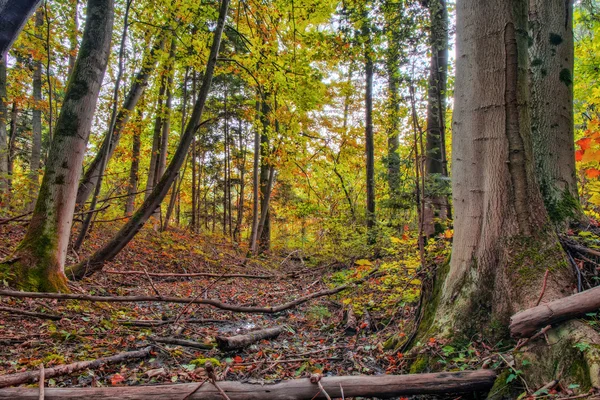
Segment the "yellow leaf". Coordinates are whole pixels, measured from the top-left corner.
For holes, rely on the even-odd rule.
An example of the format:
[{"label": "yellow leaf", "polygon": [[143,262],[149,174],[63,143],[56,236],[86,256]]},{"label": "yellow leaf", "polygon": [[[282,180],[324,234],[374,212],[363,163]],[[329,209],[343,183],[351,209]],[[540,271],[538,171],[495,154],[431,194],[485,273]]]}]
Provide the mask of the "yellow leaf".
[{"label": "yellow leaf", "polygon": [[368,260],[364,259],[360,259],[355,261],[355,264],[359,266],[370,266],[373,264]]}]

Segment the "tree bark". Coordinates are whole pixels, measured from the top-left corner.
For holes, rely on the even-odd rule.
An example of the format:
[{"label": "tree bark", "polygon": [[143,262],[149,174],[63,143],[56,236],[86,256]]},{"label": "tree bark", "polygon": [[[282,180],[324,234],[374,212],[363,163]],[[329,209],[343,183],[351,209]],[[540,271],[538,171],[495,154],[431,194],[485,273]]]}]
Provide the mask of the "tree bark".
[{"label": "tree bark", "polygon": [[423,233],[427,236],[431,236],[441,231],[435,220],[448,218],[449,212],[448,198],[442,193],[432,193],[432,191],[442,191],[447,185],[445,180],[448,176],[446,159],[445,136],[445,120],[448,59],[448,13],[445,0],[429,0],[430,22],[430,38],[431,52],[427,114],[426,154],[425,165],[427,185],[425,193],[425,206],[423,212]]},{"label": "tree bark", "polygon": [[260,171],[260,217],[257,228],[257,242],[256,246],[259,253],[270,250],[271,230],[270,216],[269,209],[270,185],[273,166],[271,164],[269,160],[270,148],[270,119],[271,107],[268,103],[269,94],[265,94],[262,104],[261,116],[262,130],[260,138],[260,156],[261,160]]},{"label": "tree bark", "polygon": [[7,52],[29,18],[35,11],[41,2],[40,0],[0,0],[0,58],[4,58]]},{"label": "tree bark", "polygon": [[[35,59],[33,65],[33,96],[34,104],[32,114],[32,143],[30,161],[29,182],[30,180],[29,194],[30,198],[28,208],[31,212],[35,203],[35,199],[39,185],[39,172],[41,160],[42,134],[42,113],[41,109],[42,93],[42,64],[41,60]],[[43,9],[37,9],[35,16],[35,28],[37,36],[42,37],[42,29],[44,22]]]},{"label": "tree bark", "polygon": [[[450,393],[465,393],[481,391],[488,391],[492,386],[497,374],[492,370],[479,370],[431,374],[388,375],[370,376],[360,375],[352,376],[322,377],[320,383],[331,397],[342,398],[342,390],[345,398],[364,397],[388,398],[392,397],[418,395],[442,395]],[[210,384],[189,383],[187,384],[119,387],[95,388],[66,388],[60,389],[46,388],[46,400],[63,399],[89,399],[120,400],[124,398],[132,400],[179,400],[184,398],[200,400],[222,400],[223,396],[215,386]],[[231,400],[273,400],[277,399],[298,400],[325,399],[325,395],[319,392],[319,387],[308,378],[304,378],[264,385],[225,381],[217,383]],[[13,400],[38,400],[38,389],[33,388],[0,389],[0,399]]]},{"label": "tree bark", "polygon": [[139,176],[138,177],[139,167],[141,143],[141,135],[143,119],[142,112],[140,109],[136,122],[132,128],[133,132],[132,145],[132,158],[129,177],[128,189],[128,193],[125,210],[125,215],[130,216],[134,211],[136,194],[138,190]]},{"label": "tree bark", "polygon": [[115,257],[131,240],[155,211],[167,194],[181,167],[185,160],[185,156],[189,150],[190,145],[195,134],[201,125],[201,117],[211,84],[214,70],[217,60],[222,33],[229,4],[229,0],[222,0],[219,12],[219,17],[201,89],[190,119],[181,137],[179,145],[170,163],[161,179],[142,205],[132,217],[107,244],[82,263],[70,269],[70,274],[76,278],[81,278],[102,269],[105,262]]},{"label": "tree bark", "polygon": [[530,64],[531,111],[533,146],[536,176],[538,180],[546,208],[553,222],[564,227],[570,222],[576,222],[583,217],[579,201],[575,164],[574,148],[573,91],[574,52],[573,41],[573,8],[572,1],[558,0],[534,0],[530,2],[529,19],[529,27],[532,44],[529,48]]},{"label": "tree bark", "polygon": [[373,126],[372,114],[373,110],[373,86],[374,64],[372,58],[372,45],[370,37],[370,30],[368,18],[365,14],[363,24],[363,35],[366,41],[364,50],[365,64],[365,80],[366,84],[365,95],[365,143],[366,165],[366,177],[367,199],[366,222],[368,233],[368,243],[373,245],[376,241],[376,236],[375,232],[376,218],[374,162],[374,149]]},{"label": "tree bark", "polygon": [[[480,334],[495,341],[509,339],[509,318],[515,312],[536,306],[546,270],[550,271],[543,301],[551,301],[564,297],[572,291],[574,276],[550,223],[534,174],[529,109],[527,14],[528,4],[527,0],[494,1],[458,0],[457,5],[457,52],[452,151],[452,190],[455,209],[454,239],[450,263],[438,269],[433,291],[425,303],[423,316],[417,338],[431,337],[461,340]],[[525,374],[529,383],[542,385],[552,379],[553,370],[568,370],[570,364],[581,361],[587,365],[583,380],[598,382],[598,361],[586,354],[569,357],[576,336],[585,328],[573,324],[548,333],[561,340],[558,346],[539,346],[527,356],[538,355]],[[591,343],[600,344],[597,334],[587,334]],[[564,374],[566,380],[578,379]]]},{"label": "tree bark", "polygon": [[156,39],[152,48],[144,57],[140,71],[136,74],[128,93],[117,116],[113,134],[109,141],[105,138],[101,147],[95,157],[89,165],[79,186],[77,194],[77,204],[82,205],[87,201],[97,183],[99,178],[104,172],[100,170],[102,159],[102,154],[106,154],[106,147],[109,146],[107,157],[107,164],[112,156],[120,140],[122,133],[130,118],[133,111],[148,85],[148,81],[156,65],[160,51],[164,43],[164,38],[160,36]]},{"label": "tree bark", "polygon": [[[250,248],[252,253],[256,254],[257,250],[257,237],[258,233],[259,211],[260,198],[259,191],[259,184],[260,174],[259,170],[260,164],[260,131],[258,127],[255,127],[254,137],[253,170],[253,201],[252,222],[251,233]],[[256,100],[256,115],[259,116],[260,114],[261,101]]]},{"label": "tree bark", "polygon": [[81,47],[73,74],[70,79],[58,120],[39,194],[30,224],[24,238],[8,261],[0,265],[0,274],[4,274],[20,289],[50,291],[67,291],[66,278],[63,272],[73,217],[77,186],[81,173],[81,167],[100,88],[108,60],[113,22],[113,0],[88,0],[87,19]]},{"label": "tree bark", "polygon": [[237,349],[241,349],[259,341],[267,339],[275,338],[285,331],[284,326],[279,326],[275,327],[253,331],[243,335],[237,335],[229,337],[223,336],[216,336],[216,341],[220,350],[224,351],[228,351]]},{"label": "tree bark", "polygon": [[7,90],[6,91],[7,80],[6,55],[2,55],[0,59],[0,206],[4,207],[4,198],[8,192],[8,146],[7,123],[8,112],[6,104]]},{"label": "tree bark", "polygon": [[[117,354],[113,356],[105,357],[94,360],[77,362],[45,369],[45,378],[51,378],[69,374],[86,369],[96,368],[106,364],[123,362],[124,361],[146,357],[150,354],[152,347],[147,347],[141,350],[125,352]],[[31,371],[21,373],[5,375],[0,376],[0,388],[34,382],[38,380],[39,376],[39,371]],[[14,398],[19,398],[19,395]]]}]

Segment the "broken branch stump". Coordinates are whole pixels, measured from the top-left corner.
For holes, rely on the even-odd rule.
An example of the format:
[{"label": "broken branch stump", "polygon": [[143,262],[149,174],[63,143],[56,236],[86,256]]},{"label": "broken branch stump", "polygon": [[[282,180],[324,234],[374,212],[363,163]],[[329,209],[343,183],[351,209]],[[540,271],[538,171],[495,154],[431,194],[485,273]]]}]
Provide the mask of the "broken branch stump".
[{"label": "broken branch stump", "polygon": [[[120,353],[113,356],[105,357],[89,361],[82,361],[64,365],[60,365],[52,368],[45,368],[44,373],[46,379],[69,374],[81,370],[100,367],[102,364],[116,363],[128,360],[142,358],[148,356],[152,348],[150,346],[140,350]],[[0,376],[0,388],[38,381],[41,372],[39,371],[30,371],[26,372]],[[57,398],[47,393],[46,398]],[[38,389],[34,389],[37,398]],[[12,398],[21,398],[18,394]],[[50,390],[46,389],[47,392]]]},{"label": "broken branch stump", "polygon": [[[496,378],[496,373],[492,370],[477,370],[456,372],[401,375],[355,376],[323,377],[320,381],[325,391],[333,398],[340,398],[342,389],[345,397],[393,397],[430,394],[437,395],[452,393],[465,393],[490,390]],[[199,388],[197,383],[170,385],[109,387],[91,388],[46,388],[46,400],[71,399],[102,400],[180,400],[198,388],[188,399],[205,400],[224,400],[215,386],[206,384]],[[220,388],[233,400],[272,400],[279,399],[296,400],[325,399],[322,394],[316,396],[320,391],[319,387],[306,378],[285,381],[275,384],[254,384],[226,381],[218,382]],[[12,388],[0,390],[0,400],[37,400],[38,392],[37,388]]]},{"label": "broken branch stump", "polygon": [[543,327],[567,320],[585,315],[587,313],[594,312],[600,308],[600,287],[596,287],[573,295],[546,303],[541,304],[535,307],[516,313],[511,317],[510,328],[511,336],[519,338],[530,336]]},{"label": "broken branch stump", "polygon": [[253,331],[243,335],[238,335],[229,337],[221,336],[216,337],[217,344],[220,350],[228,351],[229,350],[240,349],[250,345],[261,340],[275,338],[285,330],[283,326],[276,327]]}]

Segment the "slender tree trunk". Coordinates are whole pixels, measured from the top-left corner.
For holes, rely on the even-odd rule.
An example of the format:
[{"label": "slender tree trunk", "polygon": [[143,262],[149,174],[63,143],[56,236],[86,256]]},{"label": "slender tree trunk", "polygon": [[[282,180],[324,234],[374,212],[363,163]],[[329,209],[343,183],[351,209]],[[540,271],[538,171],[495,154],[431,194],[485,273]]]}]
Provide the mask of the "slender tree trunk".
[{"label": "slender tree trunk", "polygon": [[16,101],[13,101],[11,112],[10,125],[8,144],[7,171],[7,175],[8,191],[11,192],[12,190],[12,179],[14,167],[15,151],[15,146],[16,140],[18,133],[18,128],[17,124],[20,110],[19,109]]},{"label": "slender tree trunk", "polygon": [[163,106],[163,99],[166,88],[166,76],[162,74],[156,108],[156,113],[153,132],[153,138],[150,162],[147,179],[145,195],[145,200],[149,197],[154,187],[157,180],[156,178],[158,170],[161,136],[163,121],[162,116],[164,111]]},{"label": "slender tree trunk", "polygon": [[[549,226],[550,222],[534,175],[529,110],[527,0],[494,0],[483,2],[476,0],[458,0],[457,5],[457,50],[452,171],[453,198],[455,207],[454,234],[451,262],[438,270],[433,291],[425,302],[424,312],[418,337],[461,341],[479,334],[495,342],[509,340],[509,317],[516,312],[537,304],[541,286],[545,287],[542,301],[547,302],[572,293],[574,275],[554,232]],[[551,345],[531,343],[523,356],[516,354],[514,369],[522,369],[528,384],[541,386],[553,378],[556,371],[565,371],[561,378],[566,383],[592,379],[598,384],[598,355],[593,346],[599,345],[598,334],[581,322],[572,322],[550,330],[548,334]],[[584,337],[592,349],[584,354],[583,378],[573,376],[571,365],[582,361],[582,353],[573,350],[574,341]],[[506,374],[497,383],[502,387],[506,387]],[[530,362],[531,368],[520,365],[524,358]],[[549,274],[546,284],[543,278],[547,270]]]},{"label": "slender tree trunk", "polygon": [[241,155],[241,159],[238,166],[240,181],[240,185],[238,201],[237,208],[237,218],[235,228],[233,233],[233,237],[236,242],[241,243],[241,230],[243,219],[244,205],[245,183],[246,157],[247,152],[246,149],[246,144],[243,137],[242,124],[241,118],[239,120],[238,126],[239,142],[239,147]]},{"label": "slender tree trunk", "polygon": [[198,191],[197,172],[196,158],[197,158],[195,137],[192,142],[191,148],[192,154],[191,160],[192,168],[192,201],[191,220],[191,224],[190,224],[192,232],[197,232],[197,227],[198,223],[197,216],[198,207],[197,202],[198,198],[197,191]]},{"label": "slender tree trunk", "polygon": [[[35,199],[39,185],[39,172],[41,160],[42,134],[42,113],[41,109],[42,93],[42,64],[41,60],[34,60],[33,83],[33,96],[34,104],[32,114],[32,143],[30,161],[29,182],[30,180],[29,194],[30,198],[28,208],[31,212],[35,203]],[[41,37],[41,31],[44,21],[43,9],[37,9],[35,16],[35,22],[36,34]]]},{"label": "slender tree trunk", "polygon": [[[256,254],[257,250],[259,213],[260,196],[259,192],[260,166],[260,158],[261,140],[260,129],[255,125],[254,139],[253,170],[253,201],[252,222],[250,248],[252,253]],[[263,101],[256,100],[256,116],[260,117],[260,108]]]},{"label": "slender tree trunk", "polygon": [[8,192],[8,146],[7,123],[8,112],[6,104],[7,90],[6,91],[7,79],[6,57],[5,55],[0,58],[0,207],[3,207],[5,198]]},{"label": "slender tree trunk", "polygon": [[229,208],[228,203],[229,203],[228,196],[229,195],[228,190],[229,182],[228,178],[229,162],[228,148],[229,142],[228,133],[229,124],[227,112],[228,112],[227,107],[227,89],[225,89],[224,100],[224,112],[225,116],[224,127],[224,140],[223,144],[224,162],[223,167],[224,171],[223,176],[223,225],[222,227],[223,231],[223,235],[226,236],[227,234],[228,212]]},{"label": "slender tree trunk", "polygon": [[448,175],[447,170],[445,140],[445,124],[446,94],[448,59],[448,14],[445,0],[430,0],[429,4],[430,22],[431,26],[430,31],[431,58],[430,63],[428,97],[425,171],[427,183],[424,194],[425,206],[423,210],[423,233],[427,236],[431,236],[441,231],[441,226],[435,220],[445,220],[449,214],[448,198],[442,193],[436,193],[431,191],[440,191],[447,186],[446,179]]},{"label": "slender tree trunk", "polygon": [[389,118],[387,136],[387,154],[388,186],[390,199],[392,205],[397,206],[399,200],[398,196],[400,192],[400,157],[398,153],[399,145],[399,125],[400,117],[399,113],[400,109],[399,90],[399,70],[397,44],[393,43],[387,54],[387,60],[386,64],[388,72],[388,112]]},{"label": "slender tree trunk", "polygon": [[70,33],[69,38],[70,44],[68,64],[68,76],[70,76],[73,70],[75,63],[77,53],[78,43],[78,12],[79,0],[70,0],[72,8],[73,28]]},{"label": "slender tree trunk", "polygon": [[105,262],[113,258],[126,246],[159,206],[167,194],[183,163],[193,138],[201,124],[201,119],[205,103],[211,86],[212,78],[218,55],[223,30],[230,0],[222,0],[220,7],[218,21],[214,32],[214,36],[200,92],[194,106],[193,112],[170,163],[161,179],[148,197],[132,217],[110,241],[88,259],[70,270],[74,277],[79,278],[86,276],[101,269]]},{"label": "slender tree trunk", "polygon": [[372,53],[370,35],[370,30],[368,26],[368,22],[364,22],[363,34],[366,38],[365,49],[365,78],[366,82],[365,101],[365,141],[366,163],[367,210],[366,211],[366,218],[368,234],[368,244],[374,244],[376,240],[375,228],[376,222],[375,186],[374,167],[374,149],[373,126],[372,116],[373,108],[373,84],[374,66],[372,58]]},{"label": "slender tree trunk", "polygon": [[[160,35],[155,41],[153,47],[144,57],[140,71],[135,75],[130,88],[116,119],[115,128],[109,141],[106,136],[101,147],[85,172],[78,189],[77,198],[77,204],[80,206],[86,202],[92,193],[100,176],[105,172],[100,169],[103,154],[108,154],[107,163],[111,159],[115,149],[119,143],[122,133],[142,95],[147,87],[150,76],[155,68],[160,51],[164,43],[164,38]],[[108,145],[108,153],[105,152]]]},{"label": "slender tree trunk", "polygon": [[161,179],[166,167],[168,152],[168,144],[170,133],[170,127],[172,100],[174,66],[174,62],[176,47],[176,42],[174,37],[171,43],[167,70],[166,95],[164,111],[161,117],[162,121],[162,130],[157,168],[155,178],[155,185]]},{"label": "slender tree trunk", "polygon": [[530,4],[529,16],[532,44],[529,48],[530,64],[531,111],[534,158],[538,182],[540,186],[545,205],[553,222],[566,227],[569,222],[577,222],[583,218],[578,196],[574,152],[573,97],[573,78],[574,58],[573,35],[573,8],[572,1],[558,0],[532,0]]},{"label": "slender tree trunk", "polygon": [[257,228],[258,252],[262,253],[270,249],[271,231],[269,209],[270,185],[272,170],[272,166],[269,160],[270,147],[269,134],[270,123],[269,115],[271,112],[271,108],[266,99],[271,96],[265,94],[265,98],[262,103],[261,121],[262,123],[262,131],[260,139],[260,154],[261,158],[260,175],[260,196],[261,200],[260,217],[259,223]]},{"label": "slender tree trunk", "polygon": [[24,290],[59,291],[68,291],[66,284],[66,277],[63,271],[73,217],[77,187],[81,173],[81,166],[100,89],[109,56],[113,22],[113,0],[88,0],[86,23],[81,46],[75,68],[69,82],[57,124],[39,194],[29,227],[24,238],[8,261],[0,265],[0,274],[4,274],[9,282]]},{"label": "slender tree trunk", "polygon": [[141,135],[143,119],[141,108],[139,111],[138,109],[137,119],[134,127],[133,128],[132,158],[129,177],[128,190],[128,195],[125,210],[125,214],[128,216],[132,215],[135,208],[135,204],[136,194],[138,190],[138,186],[139,178],[138,174],[139,170],[140,153],[141,145]]}]

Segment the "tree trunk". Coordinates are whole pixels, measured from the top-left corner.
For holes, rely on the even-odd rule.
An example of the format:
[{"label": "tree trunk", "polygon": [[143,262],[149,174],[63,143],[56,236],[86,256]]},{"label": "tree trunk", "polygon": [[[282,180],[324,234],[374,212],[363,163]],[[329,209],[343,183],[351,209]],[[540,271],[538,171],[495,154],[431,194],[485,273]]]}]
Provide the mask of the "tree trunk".
[{"label": "tree trunk", "polygon": [[126,246],[159,206],[167,194],[183,163],[193,138],[200,126],[204,105],[208,96],[217,59],[222,33],[229,4],[229,0],[222,0],[219,12],[219,18],[214,33],[214,37],[202,84],[198,98],[195,103],[193,112],[170,163],[161,179],[142,205],[132,217],[110,241],[87,260],[69,270],[75,278],[81,278],[101,269],[105,262],[113,258]]},{"label": "tree trunk", "polygon": [[[32,113],[32,143],[30,161],[29,182],[30,180],[29,193],[30,198],[28,208],[31,212],[35,203],[35,199],[39,185],[39,172],[41,160],[42,132],[42,113],[41,109],[42,93],[42,62],[38,59],[34,60],[33,83],[33,95],[34,105]],[[42,36],[41,31],[44,21],[44,17],[42,9],[37,9],[35,17],[35,22],[36,34],[40,37]]]},{"label": "tree trunk", "polygon": [[88,0],[87,18],[80,51],[73,74],[70,79],[58,120],[38,198],[26,235],[12,256],[4,264],[0,264],[0,273],[4,274],[13,284],[22,289],[48,291],[68,291],[65,274],[63,272],[73,217],[77,187],[81,173],[81,167],[100,88],[109,56],[113,22],[113,0]]},{"label": "tree trunk", "polygon": [[[508,339],[509,317],[517,311],[533,307],[538,300],[546,269],[550,272],[543,300],[547,302],[570,294],[573,289],[573,274],[555,234],[548,226],[549,220],[534,174],[529,113],[527,34],[527,0],[481,2],[473,0],[458,0],[457,5],[457,53],[452,172],[453,196],[455,208],[454,239],[450,263],[438,271],[433,291],[426,301],[418,338],[446,338],[452,340],[469,339],[478,333],[494,341]],[[569,365],[578,361],[572,357],[573,340],[583,329],[575,323],[552,330],[548,335],[561,340],[557,346],[540,346],[528,350],[528,356],[537,358],[525,372],[528,383],[542,385],[551,380],[555,371],[565,370],[563,378],[570,381]],[[598,363],[589,358],[586,370],[598,374]],[[600,345],[597,335],[590,335],[588,341]],[[597,383],[600,376],[582,378]]]},{"label": "tree trunk", "polygon": [[[95,157],[89,165],[79,186],[77,194],[77,204],[80,205],[84,204],[92,193],[100,176],[105,172],[101,170],[102,158],[102,154],[107,154],[106,165],[109,162],[120,140],[123,131],[129,120],[132,113],[145,90],[148,84],[148,81],[156,65],[158,57],[164,43],[164,38],[161,36],[156,39],[153,47],[144,57],[140,71],[136,74],[128,93],[117,116],[115,126],[110,140],[104,139],[101,147]],[[109,146],[108,153],[106,151],[106,146]]]},{"label": "tree trunk", "polygon": [[0,0],[0,58],[4,58],[7,52],[29,18],[34,12],[41,2],[41,0]]},{"label": "tree trunk", "polygon": [[391,204],[397,207],[399,199],[398,198],[400,191],[400,157],[398,153],[399,145],[399,131],[398,126],[400,118],[399,113],[400,104],[399,97],[399,68],[397,59],[398,54],[390,49],[388,53],[387,67],[388,71],[388,109],[389,116],[387,136],[387,151],[388,187]]},{"label": "tree trunk", "polygon": [[6,104],[7,91],[6,89],[7,81],[6,54],[0,57],[0,207],[3,207],[5,198],[8,192],[8,146],[7,123],[8,112]]},{"label": "tree trunk", "polygon": [[375,187],[374,164],[374,153],[373,122],[372,118],[373,106],[373,86],[374,64],[372,58],[372,54],[370,34],[370,29],[365,15],[365,20],[363,30],[363,34],[366,38],[365,49],[365,79],[366,83],[365,100],[365,142],[366,164],[367,209],[366,212],[366,222],[368,233],[368,244],[374,244],[376,240],[375,228],[376,222]]},{"label": "tree trunk", "polygon": [[72,8],[73,28],[70,32],[69,37],[70,45],[68,63],[68,70],[67,75],[70,76],[73,70],[75,63],[78,45],[78,14],[79,0],[70,0]]},{"label": "tree trunk", "polygon": [[271,231],[269,209],[270,185],[269,185],[272,167],[268,159],[270,151],[269,134],[271,108],[267,101],[270,96],[265,94],[262,104],[261,120],[262,126],[262,130],[260,138],[260,155],[261,159],[260,172],[260,217],[257,229],[257,248],[260,253],[270,250]]},{"label": "tree trunk", "polygon": [[166,89],[166,96],[164,108],[164,111],[161,116],[162,124],[162,130],[160,144],[160,149],[157,166],[155,180],[155,184],[159,182],[163,175],[167,164],[168,148],[168,144],[170,132],[171,109],[172,105],[173,77],[174,71],[174,62],[176,46],[175,38],[173,38],[170,47],[169,59],[167,68]]},{"label": "tree trunk", "polygon": [[239,143],[239,147],[241,155],[241,159],[238,166],[240,181],[240,185],[238,201],[237,208],[237,218],[233,235],[234,240],[240,243],[241,241],[241,229],[243,220],[244,206],[245,182],[246,158],[246,144],[243,137],[242,122],[240,118],[238,125]]},{"label": "tree trunk", "polygon": [[531,114],[531,124],[536,176],[538,180],[546,208],[553,222],[560,225],[581,220],[582,216],[577,188],[574,151],[573,92],[574,49],[573,44],[573,10],[572,1],[556,0],[534,0],[530,2],[529,18],[530,22],[529,31],[533,41],[529,49],[530,62]]},{"label": "tree trunk", "polygon": [[13,100],[12,107],[10,115],[10,126],[8,142],[7,167],[7,179],[8,191],[11,192],[12,190],[12,178],[14,167],[15,151],[15,147],[16,139],[18,132],[18,128],[17,124],[20,110],[19,109],[16,101]]},{"label": "tree trunk", "polygon": [[449,214],[449,206],[447,196],[443,193],[438,193],[448,186],[445,179],[448,177],[446,160],[445,135],[446,90],[448,62],[448,13],[445,0],[433,0],[429,1],[430,22],[431,26],[430,33],[431,56],[428,95],[426,147],[426,160],[425,165],[427,186],[424,193],[425,206],[423,212],[423,233],[427,236],[431,236],[441,231],[441,227],[435,220],[445,220]]},{"label": "tree trunk", "polygon": [[[256,254],[257,250],[257,237],[258,233],[259,211],[260,196],[259,193],[259,180],[260,174],[259,170],[260,162],[260,129],[255,125],[253,156],[253,201],[252,222],[251,233],[250,248],[252,253]],[[260,112],[261,101],[257,100],[256,103],[256,115],[259,116]]]},{"label": "tree trunk", "polygon": [[128,217],[132,214],[135,208],[135,200],[138,189],[139,175],[138,177],[141,145],[141,135],[143,119],[142,112],[143,111],[139,110],[136,122],[132,129],[133,129],[132,160],[130,170],[128,188],[128,196],[126,202],[125,213]]}]

